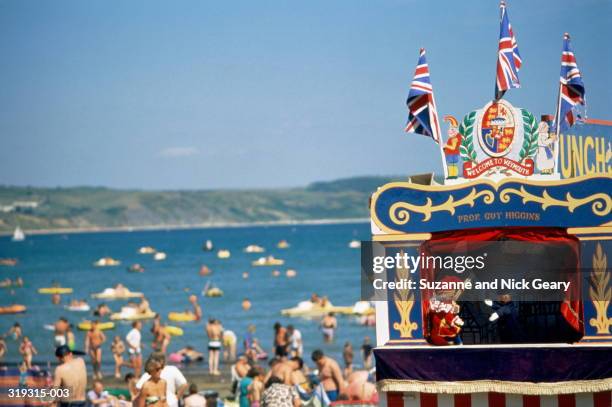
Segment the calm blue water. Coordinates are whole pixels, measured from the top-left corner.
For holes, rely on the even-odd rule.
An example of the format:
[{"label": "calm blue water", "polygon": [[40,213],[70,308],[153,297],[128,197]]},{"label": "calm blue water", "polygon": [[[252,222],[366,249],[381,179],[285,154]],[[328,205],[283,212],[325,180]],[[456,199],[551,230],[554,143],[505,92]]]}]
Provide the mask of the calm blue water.
[{"label": "calm blue water", "polygon": [[[342,345],[350,340],[357,349],[366,335],[374,337],[374,329],[361,326],[352,317],[340,317],[337,339],[331,344],[324,344],[316,321],[282,317],[279,310],[294,306],[314,292],[328,296],[335,305],[350,305],[359,300],[359,250],[347,248],[351,239],[367,240],[369,236],[369,224],[342,224],[336,225],[281,226],[158,231],[29,236],[25,242],[15,243],[8,237],[0,237],[0,257],[15,257],[20,260],[16,267],[0,267],[0,279],[22,277],[26,286],[14,290],[0,289],[0,306],[18,303],[28,306],[27,313],[19,315],[0,315],[0,333],[5,333],[15,321],[19,321],[40,352],[35,361],[53,360],[53,333],[43,329],[43,325],[51,323],[61,316],[65,316],[73,323],[92,318],[91,313],[72,312],[63,308],[71,298],[87,298],[93,309],[99,301],[90,298],[91,294],[121,282],[131,290],[144,292],[154,310],[166,318],[168,311],[182,311],[191,307],[186,298],[193,292],[199,295],[205,319],[211,316],[220,319],[225,327],[236,332],[240,341],[250,323],[257,326],[257,336],[267,351],[271,348],[273,323],[293,324],[304,334],[306,359],[313,349],[320,348],[341,360]],[[182,326],[185,336],[173,338],[169,352],[190,344],[200,351],[205,349],[204,323],[171,323]],[[284,266],[278,268],[283,273],[280,278],[271,277],[272,267],[251,267],[250,262],[262,255],[242,253],[247,244],[259,244],[267,249],[265,255],[271,254],[286,261]],[[51,286],[55,282],[74,289],[74,294],[62,296],[61,306],[52,305],[50,296],[36,293],[38,288]],[[104,348],[105,372],[111,369],[110,339],[115,335],[125,336],[130,327],[128,323],[119,323],[114,331],[106,331],[109,341]],[[137,254],[138,247],[149,245],[168,254],[166,261],[155,262],[150,255]],[[199,294],[208,280],[219,286],[226,294],[220,298],[206,298]],[[108,255],[123,262],[119,267],[96,268],[92,264],[95,260]],[[20,361],[16,343],[7,337],[9,352],[4,361]],[[145,273],[128,273],[125,268],[136,261],[145,267]],[[231,259],[223,260],[216,258],[217,248],[228,248],[232,254]],[[149,346],[152,339],[149,329],[151,322],[144,322],[143,341]],[[215,243],[215,252],[203,252],[201,246],[207,238]],[[249,312],[242,312],[241,302],[247,296],[254,305]],[[288,250],[276,249],[276,242],[285,238],[292,245]],[[198,276],[202,264],[208,265],[214,273],[207,277]],[[298,271],[297,278],[288,279],[283,275],[288,267]],[[76,330],[78,349],[83,349],[84,333]],[[110,301],[111,309],[116,312],[125,301]],[[244,271],[250,272],[250,279],[241,278]]]}]

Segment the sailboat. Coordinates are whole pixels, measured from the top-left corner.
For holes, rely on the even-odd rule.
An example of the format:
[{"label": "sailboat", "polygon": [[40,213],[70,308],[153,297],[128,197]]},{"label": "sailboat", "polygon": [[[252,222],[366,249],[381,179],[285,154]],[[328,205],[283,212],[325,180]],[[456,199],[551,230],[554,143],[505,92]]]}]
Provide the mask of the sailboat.
[{"label": "sailboat", "polygon": [[23,231],[18,225],[14,231],[12,238],[12,241],[17,242],[24,241],[25,239],[25,235]]}]

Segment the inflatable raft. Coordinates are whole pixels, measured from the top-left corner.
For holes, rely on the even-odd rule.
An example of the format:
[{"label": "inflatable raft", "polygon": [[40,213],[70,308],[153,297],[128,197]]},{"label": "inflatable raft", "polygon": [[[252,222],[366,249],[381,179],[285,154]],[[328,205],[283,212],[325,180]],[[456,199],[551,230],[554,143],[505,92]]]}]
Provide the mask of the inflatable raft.
[{"label": "inflatable raft", "polygon": [[223,296],[224,292],[219,288],[217,287],[213,287],[204,291],[203,294],[207,297],[219,297]]},{"label": "inflatable raft", "polygon": [[127,313],[123,312],[117,313],[112,313],[110,319],[113,320],[119,320],[130,321],[139,320],[154,319],[157,314],[151,311],[152,312],[140,313]]},{"label": "inflatable raft", "polygon": [[167,326],[163,328],[165,329],[165,331],[172,336],[182,336],[183,334],[184,333],[182,328],[175,326]]},{"label": "inflatable raft", "polygon": [[86,312],[90,310],[90,306],[87,304],[83,304],[79,305],[69,305],[65,306],[66,309],[70,311],[79,312]]},{"label": "inflatable raft", "polygon": [[[87,331],[91,330],[92,325],[92,321],[82,321],[77,325],[78,329],[83,331]],[[108,321],[110,322],[99,322],[98,326],[100,330],[108,330],[113,329],[115,328],[115,324],[116,323]]]},{"label": "inflatable raft", "polygon": [[94,262],[93,265],[97,267],[109,267],[118,266],[122,263],[121,262],[115,259],[108,257],[103,257]]},{"label": "inflatable raft", "polygon": [[296,307],[281,310],[282,315],[294,317],[320,317],[330,313],[345,315],[369,315],[374,313],[374,310],[368,302],[362,301],[356,303],[352,306],[335,306],[329,302],[324,306],[307,301],[300,302]]},{"label": "inflatable raft", "polygon": [[69,294],[73,292],[73,288],[59,287],[48,287],[46,288],[42,288],[38,289],[38,293],[41,294]]},{"label": "inflatable raft", "polygon": [[188,322],[195,321],[196,317],[194,313],[190,312],[170,312],[168,315],[168,319],[172,321],[179,322]]},{"label": "inflatable raft", "polygon": [[122,299],[139,298],[145,295],[141,292],[132,292],[127,289],[122,290],[119,292],[112,288],[108,288],[103,291],[104,292],[92,294],[92,298],[113,300],[114,299]]},{"label": "inflatable raft", "polygon": [[272,256],[267,256],[269,257],[261,257],[258,259],[252,262],[252,266],[279,266],[284,264],[284,260],[280,259],[277,259]]},{"label": "inflatable raft", "polygon": [[27,308],[23,305],[15,304],[13,305],[0,307],[0,314],[11,314],[24,313]]}]

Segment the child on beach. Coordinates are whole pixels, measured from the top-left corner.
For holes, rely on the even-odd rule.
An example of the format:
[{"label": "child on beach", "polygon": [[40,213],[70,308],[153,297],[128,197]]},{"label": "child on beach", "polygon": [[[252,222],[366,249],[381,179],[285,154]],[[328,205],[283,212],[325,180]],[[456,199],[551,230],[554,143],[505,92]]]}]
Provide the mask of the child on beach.
[{"label": "child on beach", "polygon": [[145,366],[145,370],[151,377],[143,386],[137,401],[137,407],[167,407],[166,392],[167,384],[165,380],[161,379],[162,364],[157,359],[149,359]]},{"label": "child on beach", "polygon": [[23,357],[23,361],[27,369],[32,369],[32,359],[34,354],[35,356],[38,352],[31,342],[27,336],[24,336],[21,344],[19,350],[20,353]]},{"label": "child on beach", "polygon": [[123,358],[123,354],[125,351],[125,345],[120,336],[115,336],[111,345],[111,350],[115,363],[115,377],[120,379],[121,375],[121,367],[124,363]]}]

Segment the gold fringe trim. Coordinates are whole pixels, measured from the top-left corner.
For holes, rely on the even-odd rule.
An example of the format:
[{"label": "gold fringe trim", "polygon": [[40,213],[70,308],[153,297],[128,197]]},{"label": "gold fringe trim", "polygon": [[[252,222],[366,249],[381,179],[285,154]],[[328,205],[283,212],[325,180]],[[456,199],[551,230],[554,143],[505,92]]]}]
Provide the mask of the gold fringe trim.
[{"label": "gold fringe trim", "polygon": [[519,382],[509,381],[487,380],[445,382],[437,381],[427,381],[405,380],[388,379],[377,382],[378,390],[384,392],[410,392],[456,394],[492,392],[527,395],[551,395],[585,393],[593,393],[612,390],[612,378],[596,380],[583,380],[548,383]]}]

